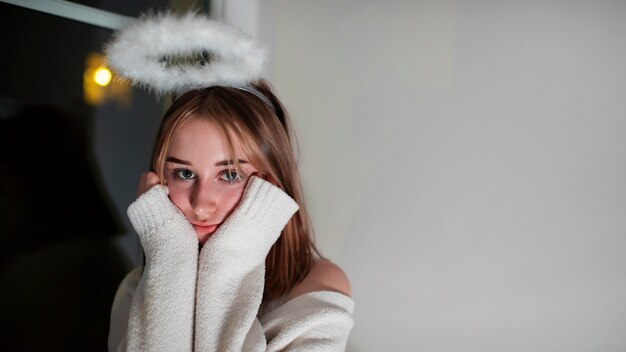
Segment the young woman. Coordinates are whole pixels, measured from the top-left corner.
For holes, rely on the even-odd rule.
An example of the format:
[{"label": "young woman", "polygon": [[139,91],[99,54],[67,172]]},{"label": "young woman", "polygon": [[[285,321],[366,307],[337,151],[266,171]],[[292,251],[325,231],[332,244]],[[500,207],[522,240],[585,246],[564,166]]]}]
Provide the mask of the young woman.
[{"label": "young woman", "polygon": [[164,116],[152,156],[152,170],[141,175],[137,199],[128,207],[128,215],[141,241],[145,256],[145,263],[128,274],[119,287],[112,307],[109,346],[112,351],[343,351],[353,324],[353,304],[348,278],[338,266],[320,256],[315,247],[301,189],[289,116],[267,82],[258,80],[241,87],[212,86],[188,91],[177,98]]}]

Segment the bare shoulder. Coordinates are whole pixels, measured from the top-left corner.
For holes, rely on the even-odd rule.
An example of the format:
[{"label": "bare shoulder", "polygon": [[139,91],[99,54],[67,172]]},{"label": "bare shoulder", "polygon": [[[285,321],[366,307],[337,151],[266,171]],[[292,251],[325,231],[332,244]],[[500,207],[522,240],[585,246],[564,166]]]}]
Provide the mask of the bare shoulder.
[{"label": "bare shoulder", "polygon": [[343,270],[337,265],[328,260],[318,259],[313,265],[310,271],[303,281],[296,285],[289,294],[289,298],[293,298],[308,293],[318,291],[333,291],[341,293],[351,297],[351,289],[349,279]]}]

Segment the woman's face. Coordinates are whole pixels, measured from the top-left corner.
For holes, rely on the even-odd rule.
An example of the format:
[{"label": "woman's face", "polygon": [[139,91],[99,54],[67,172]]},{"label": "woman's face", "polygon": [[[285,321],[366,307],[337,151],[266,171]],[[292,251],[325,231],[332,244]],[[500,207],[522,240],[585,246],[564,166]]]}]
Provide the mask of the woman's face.
[{"label": "woman's face", "polygon": [[165,171],[165,176],[170,198],[175,205],[181,210],[194,228],[202,246],[233,210],[240,200],[248,178],[258,170],[246,160],[238,146],[237,140],[233,140],[235,147],[235,156],[239,161],[240,169],[236,169],[229,155],[227,142],[213,123],[199,118],[194,118],[184,123],[174,134],[169,149],[166,154]]}]

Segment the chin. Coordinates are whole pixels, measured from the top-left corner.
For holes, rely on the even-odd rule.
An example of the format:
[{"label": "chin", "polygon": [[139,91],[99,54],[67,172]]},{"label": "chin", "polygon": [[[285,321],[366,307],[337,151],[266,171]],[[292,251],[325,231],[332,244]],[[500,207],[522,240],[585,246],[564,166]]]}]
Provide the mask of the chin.
[{"label": "chin", "polygon": [[212,233],[197,233],[199,243],[201,244],[199,245],[204,245],[208,240],[211,237]]}]

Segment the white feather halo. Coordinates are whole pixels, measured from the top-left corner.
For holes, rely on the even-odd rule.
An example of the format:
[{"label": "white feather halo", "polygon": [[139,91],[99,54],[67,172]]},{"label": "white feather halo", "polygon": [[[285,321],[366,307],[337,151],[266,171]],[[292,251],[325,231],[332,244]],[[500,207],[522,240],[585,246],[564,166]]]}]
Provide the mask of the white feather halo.
[{"label": "white feather halo", "polygon": [[[236,87],[245,85],[260,78],[266,53],[251,37],[233,26],[211,19],[197,12],[190,12],[180,15],[169,12],[163,12],[155,14],[144,15],[116,33],[111,41],[105,45],[105,54],[108,66],[135,85],[161,95],[172,92],[178,94],[189,90],[218,85]],[[201,56],[203,60],[189,63],[179,63],[169,59],[175,57],[198,57],[199,53],[210,57]]]}]

